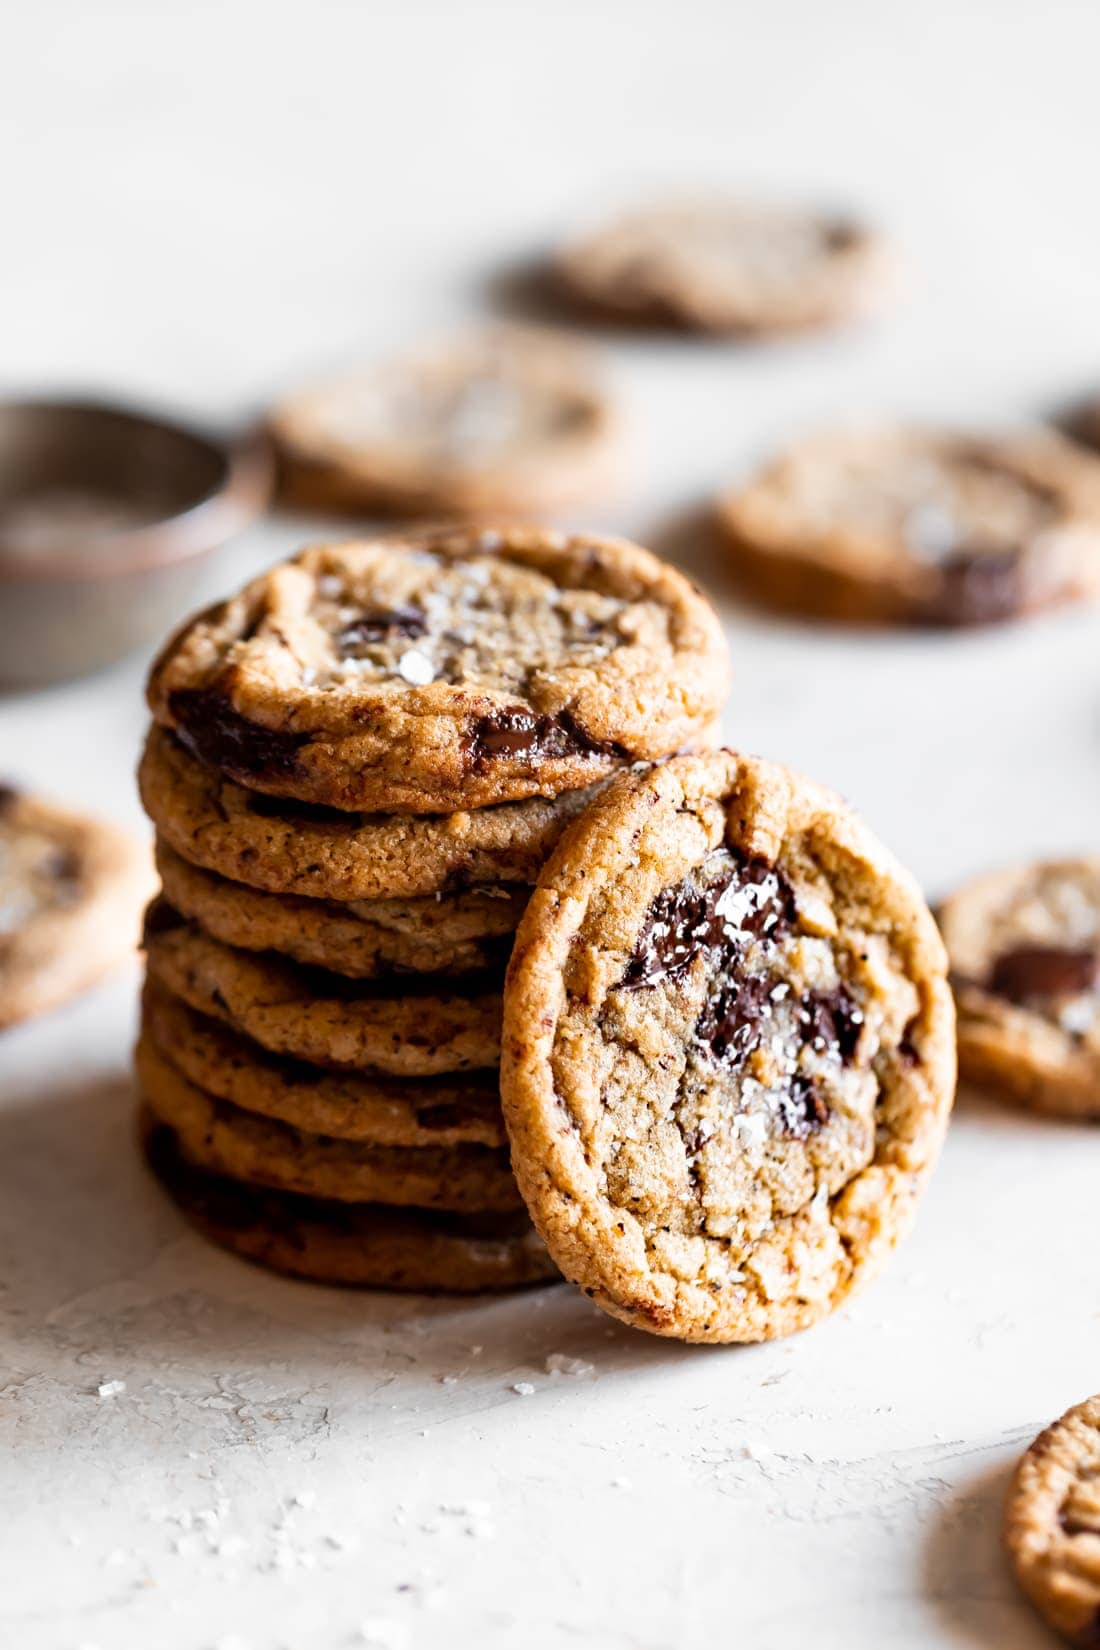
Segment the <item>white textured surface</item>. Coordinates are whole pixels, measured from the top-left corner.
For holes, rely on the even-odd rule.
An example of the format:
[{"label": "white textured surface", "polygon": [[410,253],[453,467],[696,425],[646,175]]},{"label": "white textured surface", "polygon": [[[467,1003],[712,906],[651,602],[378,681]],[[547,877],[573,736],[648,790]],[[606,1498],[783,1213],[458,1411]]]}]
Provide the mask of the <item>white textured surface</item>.
[{"label": "white textured surface", "polygon": [[[1017,1600],[998,1551],[997,1520],[1010,1462],[1038,1426],[1100,1385],[1094,1214],[1100,1137],[964,1101],[916,1234],[866,1299],[802,1339],[752,1350],[688,1351],[613,1327],[565,1288],[468,1306],[352,1296],[277,1282],[189,1237],[135,1163],[128,1134],[134,976],[5,1041],[0,1055],[1,1642],[27,1650],[324,1650],[350,1644],[674,1650],[729,1643],[764,1650],[1041,1646],[1047,1639]],[[531,249],[595,195],[636,180],[727,177],[848,196],[887,216],[908,246],[915,275],[903,304],[869,332],[772,350],[622,341],[618,373],[640,427],[637,486],[601,523],[643,536],[781,436],[831,417],[889,410],[1004,419],[1081,386],[1096,366],[1100,13],[1085,4],[769,5],[91,5],[44,0],[11,20],[3,65],[4,265],[0,360],[10,383],[112,386],[231,421],[296,374],[485,307],[485,276],[502,258]],[[980,638],[856,637],[764,622],[728,609],[738,673],[728,733],[842,788],[935,892],[968,871],[1025,852],[1094,847],[1100,793],[1097,619],[1089,614]],[[143,719],[138,662],[72,688],[0,700],[0,767],[68,799],[137,821],[131,773]],[[292,546],[302,529],[284,522],[255,534],[219,569],[220,586]],[[547,1374],[556,1353],[591,1362],[591,1374]]]}]

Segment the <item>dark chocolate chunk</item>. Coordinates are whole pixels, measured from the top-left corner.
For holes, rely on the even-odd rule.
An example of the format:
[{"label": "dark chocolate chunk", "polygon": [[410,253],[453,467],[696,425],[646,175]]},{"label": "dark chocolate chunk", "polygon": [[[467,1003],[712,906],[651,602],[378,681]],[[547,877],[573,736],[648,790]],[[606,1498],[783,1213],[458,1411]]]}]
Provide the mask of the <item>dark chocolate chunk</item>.
[{"label": "dark chocolate chunk", "polygon": [[553,715],[546,715],[518,706],[503,708],[473,720],[465,742],[465,752],[468,763],[474,768],[483,769],[495,759],[508,758],[535,761],[577,755],[601,756],[624,760],[629,754],[617,742],[596,740],[584,730],[570,711],[564,710]]},{"label": "dark chocolate chunk", "polygon": [[335,642],[345,655],[358,647],[398,637],[413,639],[421,638],[427,631],[427,618],[424,612],[412,606],[401,606],[394,609],[369,613],[348,624],[336,634]]},{"label": "dark chocolate chunk", "polygon": [[770,980],[763,974],[742,978],[729,978],[707,1001],[695,1027],[695,1040],[706,1047],[720,1064],[732,1069],[739,1067],[762,1039],[767,1021],[772,1011],[770,996],[772,988]]},{"label": "dark chocolate chunk", "polygon": [[1006,620],[1019,614],[1027,604],[1021,552],[1018,548],[984,550],[963,545],[951,553],[939,566],[936,573],[938,587],[921,615],[927,623],[956,627],[963,627]]},{"label": "dark chocolate chunk", "polygon": [[[729,867],[721,876],[701,886],[691,877],[659,894],[651,904],[633,953],[618,984],[630,990],[654,985],[661,980],[682,975],[700,952],[714,952],[717,967],[722,968],[744,947],[745,937],[777,939],[787,932],[797,917],[793,891],[781,874],[761,858],[742,858],[731,854]],[[719,908],[728,889],[752,885],[763,890],[745,911],[737,910],[736,928]]]},{"label": "dark chocolate chunk", "polygon": [[178,738],[194,756],[244,784],[266,778],[291,775],[296,770],[298,753],[310,738],[308,734],[267,728],[251,721],[235,710],[222,687],[216,684],[203,689],[180,689],[170,695],[170,710],[176,720]]},{"label": "dark chocolate chunk", "polygon": [[797,1076],[792,1079],[788,1088],[778,1092],[775,1097],[781,1123],[786,1133],[796,1139],[804,1140],[826,1123],[829,1113],[826,1103],[816,1092],[810,1080],[803,1076]]},{"label": "dark chocolate chunk", "polygon": [[1033,945],[1024,945],[1002,954],[994,961],[989,978],[989,990],[1015,1003],[1022,1003],[1031,999],[1073,995],[1089,991],[1096,985],[1100,968],[1100,956],[1092,949]]},{"label": "dark chocolate chunk", "polygon": [[799,1006],[799,1021],[804,1036],[819,1052],[838,1055],[843,1064],[848,1064],[854,1056],[864,1021],[863,1013],[842,984],[830,990],[809,992]]}]

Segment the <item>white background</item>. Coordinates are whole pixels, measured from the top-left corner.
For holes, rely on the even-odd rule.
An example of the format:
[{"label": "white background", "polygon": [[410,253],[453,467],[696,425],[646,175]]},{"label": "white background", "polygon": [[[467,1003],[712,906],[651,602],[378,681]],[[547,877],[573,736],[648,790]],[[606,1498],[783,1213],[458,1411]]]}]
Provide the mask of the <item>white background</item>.
[{"label": "white background", "polygon": [[[22,1650],[327,1650],[347,1644],[666,1650],[731,1643],[759,1650],[1040,1646],[1048,1640],[1016,1597],[998,1550],[998,1513],[1012,1460],[1040,1425],[1100,1386],[1095,1132],[1024,1118],[965,1095],[917,1232],[866,1298],[803,1338],[756,1349],[686,1350],[615,1327],[565,1288],[472,1305],[345,1295],[269,1279],[189,1237],[135,1163],[128,1130],[135,972],[68,1011],[6,1036],[0,1056],[0,1501],[0,1641]],[[864,332],[771,348],[618,339],[613,364],[637,430],[634,478],[618,501],[584,519],[667,545],[666,523],[788,436],[830,420],[893,412],[999,422],[1033,414],[1100,379],[1099,10],[1091,4],[828,3],[511,5],[39,4],[10,13],[0,68],[0,363],[9,387],[78,386],[147,397],[229,428],[298,376],[494,310],[493,272],[540,249],[579,212],[651,183],[727,182],[855,202],[890,225],[906,249],[910,280],[896,308]],[[721,568],[687,547],[685,557],[724,604],[737,671],[726,731],[732,742],[798,764],[848,795],[935,895],[970,871],[1023,854],[1095,847],[1099,797],[1100,628],[1090,613],[974,637],[868,636],[775,623],[734,606]],[[73,687],[0,699],[0,768],[73,802],[140,824],[131,776],[144,718],[138,660]],[[216,568],[215,590],[292,547],[315,525],[283,521],[257,530]],[[547,1375],[555,1351],[590,1360],[592,1375]]]}]

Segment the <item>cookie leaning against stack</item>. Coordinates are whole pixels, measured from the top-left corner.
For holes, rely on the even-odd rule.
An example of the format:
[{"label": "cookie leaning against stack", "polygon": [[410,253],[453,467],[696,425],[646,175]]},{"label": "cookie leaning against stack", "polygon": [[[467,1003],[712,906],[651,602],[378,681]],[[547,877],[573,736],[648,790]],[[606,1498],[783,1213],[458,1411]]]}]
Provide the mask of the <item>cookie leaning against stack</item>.
[{"label": "cookie leaning against stack", "polygon": [[647,552],[621,541],[541,531],[465,529],[406,534],[309,550],[185,625],[158,658],[148,688],[154,719],[139,773],[143,801],[157,828],[162,891],[146,917],[147,982],[137,1058],[145,1149],[154,1170],[192,1222],[219,1243],[274,1268],[325,1281],[402,1288],[472,1290],[505,1287],[555,1275],[511,1177],[499,1093],[501,990],[512,937],[540,868],[562,831],[614,770],[706,741],[726,690],[726,652],[714,613],[687,581]]}]

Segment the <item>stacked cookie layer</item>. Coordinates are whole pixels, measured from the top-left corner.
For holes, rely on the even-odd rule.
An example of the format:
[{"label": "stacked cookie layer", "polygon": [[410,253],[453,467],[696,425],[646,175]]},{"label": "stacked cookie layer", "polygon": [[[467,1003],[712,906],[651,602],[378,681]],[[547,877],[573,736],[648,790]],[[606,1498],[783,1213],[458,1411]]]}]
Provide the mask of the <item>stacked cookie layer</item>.
[{"label": "stacked cookie layer", "polygon": [[332,1281],[394,1287],[480,1289],[530,1282],[555,1270],[532,1231],[510,1170],[497,1084],[504,969],[527,892],[552,846],[607,774],[638,758],[658,757],[705,736],[725,693],[725,650],[711,609],[682,578],[645,552],[614,540],[464,529],[309,550],[184,627],[156,662],[149,687],[154,720],[139,774],[144,803],[157,828],[162,891],[146,917],[148,975],[137,1058],[146,1149],[156,1172],[192,1219],[221,1243],[282,1270]]}]

